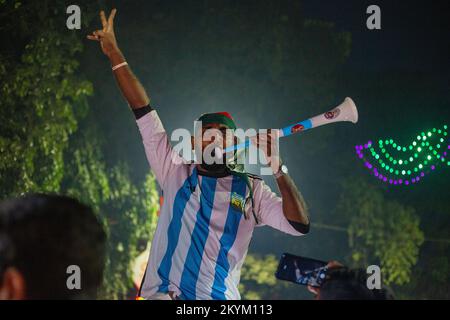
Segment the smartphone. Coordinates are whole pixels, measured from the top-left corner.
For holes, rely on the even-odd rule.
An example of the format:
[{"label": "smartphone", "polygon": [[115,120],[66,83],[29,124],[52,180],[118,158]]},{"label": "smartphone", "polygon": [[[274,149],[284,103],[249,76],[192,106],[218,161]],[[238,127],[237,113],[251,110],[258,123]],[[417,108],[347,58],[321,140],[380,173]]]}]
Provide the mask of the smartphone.
[{"label": "smartphone", "polygon": [[310,285],[314,287],[320,287],[325,280],[328,269],[327,262],[294,255],[285,252],[281,257],[275,276],[278,279],[292,282],[303,285]]}]

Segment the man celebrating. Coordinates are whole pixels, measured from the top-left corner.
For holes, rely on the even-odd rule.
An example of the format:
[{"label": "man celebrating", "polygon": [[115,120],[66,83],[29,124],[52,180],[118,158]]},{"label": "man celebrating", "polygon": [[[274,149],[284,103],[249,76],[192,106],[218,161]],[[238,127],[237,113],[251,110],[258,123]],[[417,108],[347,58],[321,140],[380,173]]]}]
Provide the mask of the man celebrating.
[{"label": "man celebrating", "polygon": [[[100,42],[102,51],[110,60],[114,76],[122,93],[133,111],[142,137],[147,159],[164,194],[164,201],[153,240],[148,264],[139,295],[146,299],[184,299],[188,300],[227,299],[240,299],[238,288],[241,270],[255,226],[268,225],[296,237],[309,232],[309,222],[304,201],[280,160],[275,155],[267,157],[275,176],[281,195],[281,199],[258,177],[244,172],[224,163],[207,164],[197,157],[197,164],[184,161],[171,147],[166,133],[156,111],[150,105],[150,100],[141,84],[132,72],[117,44],[112,23],[117,10],[113,9],[107,20],[103,11],[99,13],[103,28],[92,33],[88,39]],[[199,119],[202,124],[201,131],[213,130],[220,132],[237,129],[235,123],[229,112],[203,114]],[[224,149],[234,142],[214,134],[212,142],[197,136],[192,142],[202,151],[212,146]],[[271,133],[258,136],[258,147],[271,147],[272,137]]]}]

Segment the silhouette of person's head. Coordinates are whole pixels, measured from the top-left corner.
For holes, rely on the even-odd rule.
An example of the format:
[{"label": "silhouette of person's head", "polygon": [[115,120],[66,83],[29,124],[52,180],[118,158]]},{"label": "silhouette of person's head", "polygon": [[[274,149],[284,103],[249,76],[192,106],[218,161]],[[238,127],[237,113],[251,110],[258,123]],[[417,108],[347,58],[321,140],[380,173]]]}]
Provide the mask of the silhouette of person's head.
[{"label": "silhouette of person's head", "polygon": [[[102,282],[104,265],[106,236],[103,228],[93,211],[87,206],[74,199],[68,197],[55,195],[33,194],[19,198],[3,201],[0,205],[0,299],[87,299],[96,297],[97,289]],[[71,275],[69,266],[79,267],[81,289],[68,286],[68,279]]]},{"label": "silhouette of person's head", "polygon": [[317,292],[316,299],[321,300],[389,300],[394,298],[392,294],[384,288],[378,289],[369,289],[367,286],[367,273],[362,269],[351,269],[344,267],[337,267],[339,268],[330,269],[326,280]]}]

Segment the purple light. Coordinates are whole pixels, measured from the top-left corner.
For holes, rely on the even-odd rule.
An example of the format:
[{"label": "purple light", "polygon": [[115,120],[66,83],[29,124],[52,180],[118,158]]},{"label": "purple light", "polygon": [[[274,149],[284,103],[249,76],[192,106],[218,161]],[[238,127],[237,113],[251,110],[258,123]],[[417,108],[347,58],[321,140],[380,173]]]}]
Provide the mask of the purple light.
[{"label": "purple light", "polygon": [[[357,157],[363,161],[365,167],[369,169],[371,174],[380,180],[390,184],[397,185],[403,184],[408,185],[418,183],[429,171],[425,171],[426,169],[424,167],[423,171],[419,171],[418,175],[415,177],[410,176],[408,180],[404,180],[400,179],[396,180],[394,177],[390,178],[388,172],[386,177],[382,174],[386,168],[377,168],[377,163],[371,164],[370,158],[366,158],[365,149],[371,149],[374,143],[370,140],[366,143],[355,146],[355,150]],[[450,140],[446,143],[448,143],[447,149],[442,150],[442,155],[437,154],[438,160],[445,161],[447,157],[448,150],[450,150]],[[429,163],[431,171],[436,170],[437,166],[440,162],[434,164]],[[382,148],[383,143],[381,143],[379,148]],[[380,169],[380,172],[377,170]]]}]

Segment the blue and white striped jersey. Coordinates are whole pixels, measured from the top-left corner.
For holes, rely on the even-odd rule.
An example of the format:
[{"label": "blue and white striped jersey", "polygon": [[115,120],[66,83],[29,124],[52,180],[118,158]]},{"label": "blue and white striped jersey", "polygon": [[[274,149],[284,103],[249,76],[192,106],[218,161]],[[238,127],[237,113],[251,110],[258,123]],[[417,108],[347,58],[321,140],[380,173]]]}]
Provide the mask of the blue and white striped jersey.
[{"label": "blue and white striped jersey", "polygon": [[[256,222],[254,218],[244,219],[243,210],[251,210],[250,201],[245,202],[249,192],[246,183],[242,178],[232,175],[220,178],[201,175],[197,170],[196,165],[185,162],[172,148],[156,111],[151,111],[137,121],[144,145],[147,158],[157,180],[163,190],[164,200],[152,244],[148,263],[140,293],[143,298],[152,299],[172,291],[178,298],[203,300],[216,299],[240,299],[238,288],[241,267],[244,261]],[[253,186],[254,208],[260,225],[268,225],[289,234],[297,236],[303,235],[293,228],[283,214],[281,198],[275,195],[262,180],[249,177]]]}]

